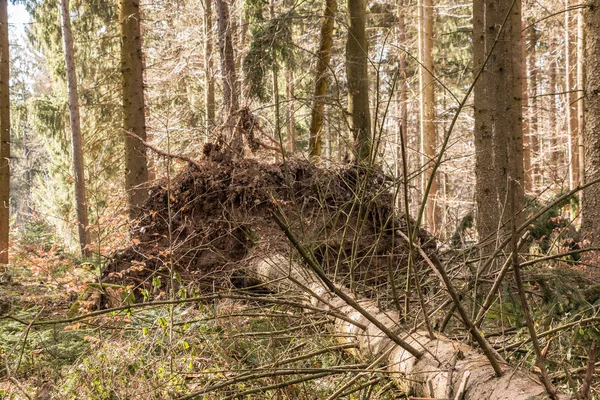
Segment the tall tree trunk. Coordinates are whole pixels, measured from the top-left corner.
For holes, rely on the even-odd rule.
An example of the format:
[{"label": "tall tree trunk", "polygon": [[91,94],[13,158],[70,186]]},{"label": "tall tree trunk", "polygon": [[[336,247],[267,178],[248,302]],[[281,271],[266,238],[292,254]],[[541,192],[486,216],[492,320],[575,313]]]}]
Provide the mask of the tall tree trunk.
[{"label": "tall tree trunk", "polygon": [[[600,177],[600,0],[593,0],[584,13],[586,75],[585,94],[587,112],[585,118],[585,127],[583,137],[583,143],[585,150],[585,171],[584,178],[586,182]],[[600,244],[600,185],[594,185],[584,189],[582,204],[582,230],[591,240],[594,246]]]},{"label": "tall tree trunk", "polygon": [[572,16],[568,10],[570,0],[565,0],[565,61],[565,91],[567,91],[567,105],[566,110],[567,128],[569,140],[568,144],[569,185],[570,189],[574,188],[580,183],[579,172],[579,154],[578,137],[580,133],[578,129],[577,108],[577,96],[574,75],[574,69],[573,62],[576,58],[575,46],[573,46],[571,29],[572,27]]},{"label": "tall tree trunk", "polygon": [[286,70],[286,93],[287,113],[286,117],[287,123],[287,149],[289,153],[295,152],[295,140],[296,142],[295,133],[295,98],[294,77],[293,68],[287,65]]},{"label": "tall tree trunk", "polygon": [[[549,136],[550,142],[549,150],[550,154],[550,163],[549,167],[550,173],[550,179],[555,182],[559,177],[558,172],[559,164],[558,162],[559,156],[558,134],[559,130],[557,124],[557,120],[556,116],[557,112],[556,100],[557,76],[557,64],[556,57],[554,57],[550,64],[549,75],[549,80],[548,84],[549,88],[548,126],[550,130]],[[551,48],[557,48],[558,46],[555,40],[552,39]]]},{"label": "tall tree trunk", "polygon": [[[402,48],[406,42],[406,32],[405,17],[406,9],[405,0],[398,0],[397,9],[398,24],[397,27],[397,42],[399,50],[398,55],[398,88],[397,92],[398,104],[398,120],[395,140],[396,144],[395,154],[396,176],[398,178],[402,177],[402,161],[403,153],[407,157],[408,122],[408,96],[407,73],[406,53]],[[403,196],[397,195],[397,207],[401,210]]]},{"label": "tall tree trunk", "polygon": [[[517,189],[514,194],[516,210],[521,210],[524,204],[523,183],[522,95],[522,62],[521,15],[520,2],[499,2],[492,0],[474,0],[474,19],[473,38],[475,71],[479,71],[490,51],[492,53],[474,89],[476,169],[477,228],[481,242],[496,234],[509,233],[507,228],[500,228],[511,216],[506,207],[509,194],[508,188],[511,180],[517,180]],[[494,247],[487,245],[483,251],[489,251]],[[499,40],[494,44],[497,34]],[[516,220],[523,220],[522,215]]]},{"label": "tall tree trunk", "polygon": [[142,49],[140,4],[139,0],[122,0],[119,19],[121,27],[121,59],[123,102],[123,127],[125,131],[125,150],[126,186],[129,208],[129,216],[131,220],[136,218],[140,208],[147,197],[148,170],[146,152],[146,148],[137,138],[146,141],[145,109],[144,96],[143,68]]},{"label": "tall tree trunk", "polygon": [[[531,195],[533,191],[532,178],[531,144],[530,129],[530,118],[528,85],[527,74],[527,63],[523,61],[521,70],[522,76],[522,89],[521,93],[522,98],[523,130],[523,158],[524,180],[524,192]],[[527,53],[525,35],[525,29],[526,25],[525,21],[522,21],[522,35],[521,39],[522,43],[522,61],[527,59]]]},{"label": "tall tree trunk", "polygon": [[[419,0],[418,6],[419,38],[419,46],[420,64],[419,75],[420,97],[420,106],[421,160],[423,169],[421,189],[424,193],[431,177],[436,151],[435,108],[435,82],[433,74],[434,67],[433,60],[433,0]],[[437,179],[434,177],[427,199],[424,221],[429,230],[435,233],[438,229],[437,212]]]},{"label": "tall tree trunk", "polygon": [[525,213],[521,211],[525,208],[524,182],[523,153],[523,128],[522,97],[522,81],[527,78],[523,74],[523,64],[527,62],[523,56],[523,47],[526,46],[521,33],[522,19],[522,1],[516,1],[513,7],[510,11],[511,15],[507,22],[510,26],[511,34],[510,38],[511,48],[509,48],[509,53],[512,57],[511,61],[512,73],[512,78],[509,82],[508,86],[512,92],[509,101],[509,107],[508,114],[511,118],[510,123],[511,128],[508,138],[508,155],[507,159],[509,179],[513,179],[516,183],[515,185],[507,184],[513,188],[509,192],[513,198],[508,201],[514,201],[514,211],[519,215],[507,215],[507,219],[515,218],[517,224],[522,224],[525,220]]},{"label": "tall tree trunk", "polygon": [[212,21],[212,0],[204,0],[204,45],[205,81],[205,116],[208,133],[212,131],[216,124],[215,115],[215,98],[214,83],[213,48]]},{"label": "tall tree trunk", "polygon": [[580,183],[584,183],[586,178],[584,169],[585,163],[585,153],[584,138],[586,127],[585,115],[584,106],[585,108],[584,99],[585,95],[584,91],[585,85],[585,62],[587,62],[585,55],[585,36],[588,32],[584,27],[584,16],[583,7],[578,10],[577,19],[577,90],[579,91],[577,97],[577,108],[578,130],[579,134],[578,139],[578,174],[580,178]]},{"label": "tall tree trunk", "polygon": [[221,68],[226,125],[225,134],[227,143],[234,154],[240,155],[243,154],[243,139],[241,131],[235,128],[234,114],[239,110],[239,102],[235,61],[231,34],[229,10],[227,0],[216,0],[216,5],[220,58],[221,62]]},{"label": "tall tree trunk", "polygon": [[9,46],[8,17],[7,7],[8,5],[8,0],[0,0],[0,264],[8,264],[9,260],[10,198],[10,93],[9,80],[10,76],[9,63],[10,65]]},{"label": "tall tree trunk", "polygon": [[227,0],[216,0],[216,4],[218,27],[219,46],[221,63],[221,71],[223,79],[223,91],[225,110],[227,116],[239,109],[239,102],[237,88],[236,89],[237,81],[232,41],[230,29],[230,21]]},{"label": "tall tree trunk", "polygon": [[[273,96],[273,101],[275,108],[275,116],[274,120],[275,130],[275,138],[279,140],[283,145],[283,139],[281,130],[280,117],[280,108],[279,87],[278,78],[279,66],[277,61],[277,57],[274,49],[272,49],[272,57],[274,61],[272,67]],[[275,18],[275,0],[270,0],[270,17],[273,21]]]},{"label": "tall tree trunk", "polygon": [[313,104],[311,112],[311,119],[309,133],[309,155],[314,158],[320,157],[322,150],[322,134],[323,126],[325,97],[327,92],[329,68],[333,38],[334,19],[337,11],[337,0],[326,0],[324,12],[321,22],[321,28],[320,41],[316,71],[316,75]]},{"label": "tall tree trunk", "polygon": [[535,51],[539,36],[535,26],[530,27],[530,41],[528,57],[529,75],[530,116],[529,125],[530,142],[531,146],[532,168],[531,176],[532,182],[532,192],[535,192],[538,188],[540,176],[540,163],[542,159],[540,148],[540,139],[538,133],[538,70],[536,64],[536,51]]},{"label": "tall tree trunk", "polygon": [[366,33],[366,0],[347,0],[348,18],[348,33],[346,45],[346,64],[348,87],[348,111],[350,115],[351,128],[353,135],[356,159],[362,163],[368,162],[371,156],[372,141],[369,99],[368,60],[368,43]]},{"label": "tall tree trunk", "polygon": [[74,57],[74,46],[71,28],[69,0],[61,0],[60,7],[65,61],[66,67],[68,98],[70,117],[70,124],[72,139],[72,162],[74,178],[76,209],[78,224],[78,232],[81,251],[84,256],[89,257],[91,253],[89,247],[90,242],[87,228],[89,224],[88,217],[85,184],[83,145],[80,123],[79,102],[77,80]]}]

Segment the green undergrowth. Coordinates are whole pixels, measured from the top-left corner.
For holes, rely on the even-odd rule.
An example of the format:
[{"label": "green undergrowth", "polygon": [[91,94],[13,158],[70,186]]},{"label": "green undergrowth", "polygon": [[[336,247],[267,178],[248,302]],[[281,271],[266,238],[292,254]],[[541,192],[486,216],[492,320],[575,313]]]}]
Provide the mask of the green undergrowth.
[{"label": "green undergrowth", "polygon": [[[28,323],[64,319],[92,311],[95,306],[86,293],[93,292],[96,269],[51,246],[45,249],[31,248],[16,255],[15,261],[6,272],[10,279],[0,284],[0,298],[5,305],[0,323],[0,358],[7,361],[0,364],[0,399],[23,399],[47,392],[51,399],[163,399],[178,398],[194,392],[207,390],[193,398],[202,399],[232,398],[237,393],[248,399],[325,398],[355,374],[351,371],[358,363],[352,356],[340,349],[338,339],[327,332],[329,321],[322,315],[297,312],[297,307],[273,306],[259,301],[243,302],[226,299],[204,303],[185,303],[169,306],[128,309],[78,321],[32,326]],[[366,373],[343,398],[359,398],[368,391],[373,399],[393,398],[384,382],[349,393],[374,376]],[[201,294],[180,291],[173,299],[180,299]],[[162,300],[169,299],[167,294],[158,291],[150,296]],[[312,376],[316,379],[284,385],[288,381]],[[278,385],[282,387],[265,390],[260,388]]]}]

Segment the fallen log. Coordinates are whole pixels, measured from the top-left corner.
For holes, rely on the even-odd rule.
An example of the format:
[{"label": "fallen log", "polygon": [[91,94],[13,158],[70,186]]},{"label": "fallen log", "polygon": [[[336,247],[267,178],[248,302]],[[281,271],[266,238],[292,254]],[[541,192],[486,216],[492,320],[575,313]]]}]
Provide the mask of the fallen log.
[{"label": "fallen log", "polygon": [[[334,318],[334,329],[341,343],[358,342],[358,347],[346,349],[360,359],[373,359],[387,353],[382,362],[399,388],[409,395],[441,399],[447,398],[473,400],[517,400],[548,399],[545,389],[537,376],[515,369],[509,365],[502,365],[503,374],[498,378],[487,358],[477,349],[439,334],[431,339],[426,331],[408,332],[402,327],[398,313],[379,309],[375,303],[366,299],[355,298],[346,288],[336,286],[338,295],[316,274],[289,257],[277,254],[269,257],[258,257],[247,267],[250,273],[265,283],[274,282],[274,289],[294,287],[306,295],[307,302],[324,311],[334,311],[350,318],[344,319]],[[384,333],[373,320],[379,321],[391,335]],[[344,295],[353,298],[356,304],[351,305],[343,299]],[[407,346],[399,345],[392,335],[398,335]],[[567,395],[558,395],[558,399],[568,399]],[[410,353],[412,348],[419,352],[415,355]],[[370,316],[365,317],[365,310]]]}]

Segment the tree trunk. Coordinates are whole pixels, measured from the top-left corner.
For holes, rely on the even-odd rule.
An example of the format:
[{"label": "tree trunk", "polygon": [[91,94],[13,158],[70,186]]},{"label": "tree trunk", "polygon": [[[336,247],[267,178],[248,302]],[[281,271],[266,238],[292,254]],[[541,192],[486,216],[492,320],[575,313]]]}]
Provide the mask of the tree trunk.
[{"label": "tree trunk", "polygon": [[[276,255],[269,258],[258,258],[249,268],[251,273],[264,282],[277,282],[275,290],[280,290],[286,284],[307,296],[307,302],[325,312],[341,314],[347,318],[334,317],[334,329],[340,343],[358,342],[358,347],[347,350],[362,360],[372,360],[382,356],[381,364],[387,366],[388,375],[404,393],[431,398],[448,398],[448,385],[452,398],[458,393],[461,382],[466,381],[463,400],[507,400],[547,399],[544,387],[535,376],[504,366],[502,377],[496,377],[486,357],[478,351],[460,342],[453,341],[440,334],[435,338],[430,338],[427,332],[420,331],[411,333],[399,331],[400,319],[398,313],[391,311],[381,311],[373,301],[353,297],[349,290],[338,286],[338,291],[355,300],[366,311],[388,330],[399,333],[406,343],[418,351],[422,355],[417,358],[396,344],[377,326],[341,297],[330,290],[316,274],[282,255]],[[448,379],[454,357],[456,359],[450,383]],[[562,400],[567,397],[559,396]]]},{"label": "tree trunk", "polygon": [[322,150],[322,137],[324,114],[325,97],[327,92],[329,68],[333,38],[334,20],[337,9],[337,0],[326,0],[324,12],[321,23],[321,30],[320,41],[316,71],[316,75],[313,104],[311,112],[311,119],[309,133],[309,155],[313,158],[320,158]]},{"label": "tree trunk", "polygon": [[565,0],[565,89],[567,92],[567,105],[566,110],[567,128],[569,140],[568,144],[569,186],[571,190],[577,186],[580,182],[579,173],[579,160],[578,137],[579,135],[577,113],[577,96],[574,75],[573,60],[576,60],[576,55],[575,48],[572,43],[572,32],[571,34],[572,20],[571,15],[568,9],[570,0]]},{"label": "tree trunk", "polygon": [[240,130],[235,128],[234,113],[239,110],[239,102],[234,52],[231,35],[229,9],[228,8],[227,0],[216,0],[216,5],[220,58],[221,62],[221,70],[223,86],[223,93],[225,109],[225,136],[227,144],[235,155],[243,155],[243,138]]},{"label": "tree trunk", "polygon": [[[586,76],[585,94],[587,110],[583,138],[583,143],[585,150],[585,171],[584,178],[586,182],[600,177],[600,0],[595,0],[586,9],[584,13],[586,43],[585,44]],[[600,185],[594,185],[584,189],[582,207],[582,232],[591,239],[593,245],[598,245],[600,241]]]},{"label": "tree trunk", "polygon": [[61,0],[60,6],[61,20],[67,80],[68,99],[70,118],[70,124],[72,139],[72,160],[75,189],[75,197],[79,240],[81,252],[84,256],[89,257],[91,253],[88,245],[90,244],[89,235],[87,229],[89,224],[88,219],[87,204],[85,186],[85,178],[83,144],[80,123],[79,102],[77,80],[74,57],[74,46],[71,28],[69,0]]},{"label": "tree trunk", "polygon": [[144,94],[142,47],[142,42],[140,24],[141,20],[139,0],[122,0],[120,12],[121,36],[121,59],[123,102],[123,127],[125,131],[125,150],[126,186],[129,208],[129,218],[132,220],[136,218],[142,205],[147,197],[148,169],[147,165],[146,148],[137,138],[146,141],[145,109]]},{"label": "tree trunk", "polygon": [[232,41],[230,29],[230,21],[227,0],[216,0],[217,17],[218,27],[219,46],[221,63],[221,70],[223,82],[223,92],[226,116],[228,116],[239,109],[239,103],[236,85],[237,81]]},{"label": "tree trunk", "polygon": [[588,32],[584,27],[584,20],[583,7],[578,10],[577,19],[577,87],[578,91],[577,98],[577,108],[578,130],[579,134],[578,139],[578,164],[580,183],[585,183],[585,173],[584,169],[585,163],[585,153],[584,138],[586,126],[584,106],[585,108],[584,100],[585,94],[584,90],[585,86],[585,45],[585,36]]},{"label": "tree trunk", "polygon": [[[527,63],[524,61],[522,63],[522,89],[521,93],[522,98],[523,128],[523,158],[524,180],[524,192],[528,194],[533,194],[532,173],[532,165],[531,156],[532,150],[530,130],[529,96],[528,90],[527,69]],[[521,39],[522,43],[522,60],[526,60],[527,60],[527,49],[525,37],[525,29],[526,25],[525,21],[522,21],[522,35]]]},{"label": "tree trunk", "polygon": [[366,35],[366,0],[347,0],[348,18],[348,33],[346,45],[346,64],[348,87],[348,111],[350,115],[350,125],[354,140],[355,154],[357,161],[361,163],[367,163],[371,157],[372,144],[371,123],[369,100],[368,59],[368,43]]},{"label": "tree trunk", "polygon": [[535,26],[531,27],[529,51],[528,55],[529,77],[530,114],[529,130],[531,147],[532,167],[531,177],[532,181],[532,192],[534,193],[538,190],[540,175],[540,163],[543,159],[541,155],[540,146],[540,142],[538,132],[538,101],[537,97],[538,93],[538,70],[536,64],[536,54],[535,50],[539,35]]},{"label": "tree trunk", "polygon": [[8,4],[8,0],[0,0],[0,264],[8,264],[9,260],[9,240],[10,218],[10,106],[10,89],[9,84],[10,72],[9,68],[10,64],[9,47],[8,16],[7,8]]},{"label": "tree trunk", "polygon": [[[419,38],[419,44],[420,66],[419,70],[420,104],[421,162],[423,166],[423,173],[421,179],[421,189],[424,194],[431,176],[436,154],[435,105],[435,82],[433,74],[434,69],[433,58],[433,0],[419,0],[418,6]],[[434,178],[428,194],[424,220],[427,228],[434,233],[438,231],[437,211],[437,179]]]},{"label": "tree trunk", "polygon": [[[557,120],[556,115],[558,110],[556,105],[557,69],[558,68],[556,58],[553,58],[550,64],[549,73],[549,80],[548,84],[549,88],[549,100],[548,115],[549,119],[548,122],[550,141],[549,151],[550,153],[550,164],[549,166],[550,178],[552,182],[556,182],[559,178],[558,170],[559,166],[559,151],[558,138],[557,136],[560,131],[557,125]],[[558,48],[558,43],[554,40],[552,40],[551,45],[552,48]]]},{"label": "tree trunk", "polygon": [[204,13],[204,32],[205,36],[204,41],[204,46],[205,80],[205,113],[206,123],[208,134],[212,131],[216,124],[215,115],[215,96],[214,87],[213,46],[212,23],[212,0],[204,0],[204,4],[205,8]]},{"label": "tree trunk", "polygon": [[[521,210],[524,204],[523,181],[522,96],[522,59],[521,18],[520,2],[501,2],[490,0],[475,0],[473,38],[475,71],[478,72],[487,56],[491,52],[490,58],[474,88],[476,171],[477,226],[480,241],[484,241],[498,233],[508,233],[508,227],[505,223],[511,216],[507,210],[509,180],[516,180],[518,189],[515,193],[515,210]],[[484,250],[486,252],[494,248],[488,243]],[[519,216],[517,224],[525,216]],[[494,44],[497,34],[499,40]]]},{"label": "tree trunk", "polygon": [[287,113],[286,117],[287,123],[286,125],[287,129],[287,148],[289,153],[294,153],[296,149],[295,143],[296,139],[295,128],[295,98],[294,79],[294,75],[293,68],[287,65],[286,70],[286,83]]},{"label": "tree trunk", "polygon": [[[404,142],[405,151],[408,137],[408,112],[407,108],[408,96],[407,73],[406,52],[400,48],[398,55],[398,98],[398,127],[396,141],[396,177],[402,177],[402,142]],[[406,42],[405,9],[405,0],[398,0],[398,11],[397,42],[399,47],[404,46]],[[399,135],[403,136],[402,141]]]}]

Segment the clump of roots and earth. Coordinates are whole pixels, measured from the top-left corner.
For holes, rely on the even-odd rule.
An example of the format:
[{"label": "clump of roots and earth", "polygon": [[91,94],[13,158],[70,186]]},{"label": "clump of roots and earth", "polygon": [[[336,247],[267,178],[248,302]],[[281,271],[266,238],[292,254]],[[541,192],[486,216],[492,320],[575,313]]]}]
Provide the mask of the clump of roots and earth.
[{"label": "clump of roots and earth", "polygon": [[[133,245],[114,255],[112,262],[104,272],[105,282],[132,285],[139,289],[149,289],[157,278],[168,283],[170,274],[175,273],[181,282],[192,282],[205,290],[235,286],[250,286],[254,283],[243,272],[249,258],[262,254],[290,253],[289,241],[273,218],[273,213],[282,217],[289,228],[307,248],[327,273],[337,282],[355,288],[357,292],[369,297],[390,293],[390,272],[395,279],[406,272],[409,244],[398,232],[407,232],[406,219],[394,211],[393,180],[380,171],[367,169],[351,164],[335,168],[322,168],[304,160],[293,158],[277,163],[264,163],[254,159],[234,158],[209,144],[206,158],[185,168],[170,182],[163,180],[153,186],[143,212],[135,222]],[[424,249],[435,249],[435,241],[424,230],[417,239]],[[390,299],[384,297],[378,300],[389,303]]]}]

